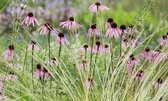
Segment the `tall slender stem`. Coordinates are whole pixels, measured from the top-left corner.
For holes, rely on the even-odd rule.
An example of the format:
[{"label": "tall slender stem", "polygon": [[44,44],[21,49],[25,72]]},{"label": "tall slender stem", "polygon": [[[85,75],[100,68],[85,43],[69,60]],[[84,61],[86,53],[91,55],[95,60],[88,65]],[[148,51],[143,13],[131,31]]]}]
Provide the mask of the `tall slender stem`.
[{"label": "tall slender stem", "polygon": [[59,52],[59,59],[61,55],[61,46],[62,46],[61,42],[61,38],[60,36],[60,41]]},{"label": "tall slender stem", "polygon": [[51,53],[50,48],[50,31],[48,34],[48,43],[49,51],[48,56],[50,62],[50,53],[51,55],[50,51]]},{"label": "tall slender stem", "polygon": [[34,77],[34,66],[33,68],[34,62],[33,58],[34,52],[34,44],[32,44],[32,78],[33,90],[34,93],[34,82],[33,77],[34,79],[33,75]]},{"label": "tall slender stem", "polygon": [[93,45],[94,37],[92,37],[91,40],[91,50],[90,63],[90,73],[91,71],[92,60],[92,56],[93,54],[92,53],[93,49]]},{"label": "tall slender stem", "polygon": [[122,50],[122,37],[123,33],[121,33],[120,38],[120,56],[121,58]]}]

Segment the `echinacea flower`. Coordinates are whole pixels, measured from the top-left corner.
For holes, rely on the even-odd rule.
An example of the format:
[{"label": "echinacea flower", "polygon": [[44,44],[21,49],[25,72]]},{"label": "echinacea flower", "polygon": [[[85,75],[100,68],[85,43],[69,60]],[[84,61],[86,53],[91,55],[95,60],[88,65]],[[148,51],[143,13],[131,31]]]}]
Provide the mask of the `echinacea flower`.
[{"label": "echinacea flower", "polygon": [[159,77],[155,83],[154,82],[154,87],[158,89],[158,88],[162,87],[163,83],[163,80],[160,78]]},{"label": "echinacea flower", "polygon": [[5,60],[10,60],[14,58],[15,54],[14,49],[14,47],[11,43],[11,45],[9,45],[8,49],[1,55],[3,55]]},{"label": "echinacea flower", "polygon": [[79,66],[78,69],[78,71],[84,70],[85,71],[89,71],[89,65],[86,60],[82,60],[82,61]]},{"label": "echinacea flower", "polygon": [[163,35],[161,39],[159,41],[161,46],[167,46],[168,44],[168,39],[166,35]]},{"label": "echinacea flower", "polygon": [[156,50],[152,52],[152,59],[153,61],[156,60],[161,52],[160,50]]},{"label": "echinacea flower", "polygon": [[57,37],[56,38],[56,43],[58,46],[66,44],[67,46],[69,44],[63,33],[59,33]]},{"label": "echinacea flower", "polygon": [[37,64],[36,69],[36,77],[39,78],[41,77],[42,67],[41,69],[41,64]]},{"label": "echinacea flower", "polygon": [[92,24],[88,30],[88,35],[89,37],[93,37],[95,35],[100,36],[100,30],[96,28],[96,24],[93,24],[93,26]]},{"label": "echinacea flower", "polygon": [[110,28],[112,23],[113,23],[113,19],[112,18],[108,18],[107,23],[107,28]]},{"label": "echinacea flower", "polygon": [[127,69],[129,77],[133,72],[134,74],[134,69],[136,66],[137,64],[138,66],[139,61],[136,57],[135,58],[133,54],[131,55],[130,56],[127,63]]},{"label": "echinacea flower", "polygon": [[89,6],[89,11],[94,13],[98,13],[99,10],[103,11],[108,10],[109,10],[109,8],[101,4],[99,3],[101,2],[96,2],[96,3]]},{"label": "echinacea flower", "polygon": [[145,59],[149,60],[150,59],[152,54],[149,47],[147,47],[147,49],[146,47],[144,51],[142,51],[141,56]]},{"label": "echinacea flower", "polygon": [[121,31],[118,27],[117,29],[117,25],[114,21],[111,25],[111,27],[107,30],[106,35],[106,37],[113,38],[111,37],[118,38],[121,33]]},{"label": "echinacea flower", "polygon": [[45,79],[50,78],[48,77],[53,77],[53,74],[50,72],[45,68],[43,68],[41,74],[41,76]]},{"label": "echinacea flower", "polygon": [[45,35],[47,36],[49,33],[53,36],[56,36],[56,33],[58,33],[58,30],[54,29],[49,23],[45,23],[44,25],[37,29],[38,32],[39,30],[40,34]]},{"label": "echinacea flower", "polygon": [[104,48],[102,44],[101,45],[100,41],[97,41],[95,46],[93,47],[92,52],[94,54],[98,53],[99,54],[103,54],[104,52]]},{"label": "echinacea flower", "polygon": [[53,57],[54,58],[51,58],[50,62],[49,60],[50,65],[58,65],[58,63],[59,63],[57,59]]},{"label": "echinacea flower", "polygon": [[24,25],[28,26],[32,25],[34,28],[35,24],[39,25],[38,21],[34,16],[32,12],[29,12],[25,18],[23,20],[21,24],[21,25],[25,24]]},{"label": "echinacea flower", "polygon": [[121,25],[120,28],[122,32],[123,33],[127,33],[126,30],[126,26],[125,25]]},{"label": "echinacea flower", "polygon": [[143,78],[144,74],[144,72],[142,70],[139,70],[137,74],[136,75],[136,76],[140,82]]},{"label": "echinacea flower", "polygon": [[105,44],[104,47],[104,49],[105,53],[109,53],[110,52],[110,48],[109,45]]},{"label": "echinacea flower", "polygon": [[9,72],[9,73],[6,78],[6,80],[16,81],[17,79],[17,77],[14,72]]},{"label": "echinacea flower", "polygon": [[91,78],[87,78],[89,79],[85,81],[85,87],[89,90],[91,87],[95,87],[96,86],[96,82]]},{"label": "echinacea flower", "polygon": [[39,51],[39,48],[37,44],[36,45],[36,41],[31,41],[28,46],[28,49],[31,50]]},{"label": "echinacea flower", "polygon": [[75,21],[74,17],[69,17],[67,21],[64,21],[60,23],[60,27],[61,25],[62,27],[67,29],[70,30],[76,30],[82,27],[81,25],[76,22]]}]

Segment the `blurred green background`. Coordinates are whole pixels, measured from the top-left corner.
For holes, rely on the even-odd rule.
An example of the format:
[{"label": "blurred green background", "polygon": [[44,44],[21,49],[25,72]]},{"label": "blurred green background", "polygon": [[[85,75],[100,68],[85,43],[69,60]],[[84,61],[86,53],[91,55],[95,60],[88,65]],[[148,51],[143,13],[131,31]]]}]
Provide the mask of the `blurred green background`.
[{"label": "blurred green background", "polygon": [[[29,11],[33,12],[38,20],[39,20],[41,24],[45,23],[47,21],[52,22],[52,25],[57,28],[60,29],[59,25],[60,21],[64,20],[69,16],[74,16],[79,23],[82,24],[83,28],[83,34],[86,34],[86,32],[88,28],[91,23],[91,14],[88,10],[88,6],[96,2],[95,0],[34,0],[34,2],[31,0],[1,0],[0,7],[1,11],[0,18],[0,44],[1,48],[0,49],[0,53],[3,53],[12,38],[12,34],[14,33],[13,27],[16,26],[16,23],[19,12],[21,8],[21,4],[23,4],[27,6],[23,11],[21,15],[22,19],[26,14]],[[118,25],[124,24],[128,25],[132,24],[133,25],[140,26],[140,31],[142,28],[146,28],[145,29],[144,35],[146,36],[149,34],[153,33],[156,29],[160,29],[163,28],[163,30],[159,31],[155,37],[154,38],[155,43],[161,35],[165,34],[168,29],[167,27],[168,25],[168,12],[167,8],[168,0],[98,0],[104,5],[105,5],[111,9],[107,12],[103,12],[100,14],[100,18],[101,22],[99,23],[102,23],[106,22],[107,18],[111,17],[115,20],[114,21],[118,23]],[[23,29],[20,29],[18,33],[23,33]],[[36,28],[34,28],[35,32]]]}]

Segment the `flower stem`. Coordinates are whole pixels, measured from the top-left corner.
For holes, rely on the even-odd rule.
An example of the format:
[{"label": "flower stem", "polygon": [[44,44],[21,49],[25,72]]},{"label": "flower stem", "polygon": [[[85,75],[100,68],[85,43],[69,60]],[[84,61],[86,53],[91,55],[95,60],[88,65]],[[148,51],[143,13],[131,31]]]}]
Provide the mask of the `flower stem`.
[{"label": "flower stem", "polygon": [[50,46],[50,33],[48,33],[48,43],[49,51],[48,56],[50,62],[50,53],[51,55]]},{"label": "flower stem", "polygon": [[123,33],[121,33],[120,38],[120,56],[121,58],[122,50],[122,37]]},{"label": "flower stem", "polygon": [[[91,50],[90,63],[90,69],[91,69],[92,61],[92,57],[93,53],[92,55],[93,48],[92,50],[93,46],[94,37],[92,37],[91,40]],[[92,70],[90,70],[90,71],[91,71]]]},{"label": "flower stem", "polygon": [[61,38],[60,37],[60,42],[59,51],[59,55],[58,55],[60,59],[61,53],[61,46],[62,46],[61,42]]},{"label": "flower stem", "polygon": [[34,43],[32,46],[32,79],[33,89],[33,93],[35,93],[34,88],[35,90],[34,85],[34,79],[33,81],[34,71],[33,73],[34,69],[34,66],[33,68],[34,62],[33,58],[34,52]]}]

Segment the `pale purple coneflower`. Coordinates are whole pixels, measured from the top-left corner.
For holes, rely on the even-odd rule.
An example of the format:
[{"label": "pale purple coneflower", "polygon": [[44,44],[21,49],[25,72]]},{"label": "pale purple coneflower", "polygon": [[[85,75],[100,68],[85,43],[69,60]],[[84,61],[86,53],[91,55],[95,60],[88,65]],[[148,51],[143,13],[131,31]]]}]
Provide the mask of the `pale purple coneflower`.
[{"label": "pale purple coneflower", "polygon": [[51,57],[51,60],[49,62],[50,65],[55,66],[53,65],[58,65],[59,63],[57,59],[53,57],[52,59]]},{"label": "pale purple coneflower", "polygon": [[127,33],[126,29],[126,25],[121,25],[120,28],[122,33]]},{"label": "pale purple coneflower", "polygon": [[41,75],[42,71],[41,64],[37,64],[36,69],[36,73],[35,73],[37,78],[39,78],[43,75]]},{"label": "pale purple coneflower", "polygon": [[100,36],[100,34],[101,34],[99,29],[96,28],[96,24],[93,24],[93,26],[92,24],[88,30],[88,35],[89,37],[93,37],[95,35],[96,36]]},{"label": "pale purple coneflower", "polygon": [[104,47],[104,52],[106,53],[110,53],[110,49],[109,45],[105,44]]},{"label": "pale purple coneflower", "polygon": [[76,30],[82,27],[81,25],[76,22],[75,21],[74,17],[69,17],[68,20],[61,22],[59,26],[63,26],[62,27],[67,29],[70,30]]},{"label": "pale purple coneflower", "polygon": [[126,30],[126,33],[127,31],[128,35],[132,35],[133,31],[134,33],[136,29],[135,29],[133,25],[129,25]]},{"label": "pale purple coneflower", "polygon": [[95,87],[96,86],[96,82],[91,78],[88,78],[88,80],[86,80],[84,84],[85,84],[85,87],[89,90],[92,88],[90,87]]},{"label": "pale purple coneflower", "polygon": [[6,80],[16,81],[18,77],[13,73],[15,72],[9,72],[9,73],[6,78]]},{"label": "pale purple coneflower", "polygon": [[112,37],[116,38],[120,38],[119,37],[121,33],[121,31],[118,27],[117,29],[117,25],[114,21],[111,25],[110,29],[109,27],[106,33],[106,37],[112,38]]},{"label": "pale purple coneflower", "polygon": [[58,33],[58,30],[54,29],[49,23],[45,23],[44,25],[37,29],[37,32],[38,30],[40,34],[45,35],[47,36],[49,33],[53,36],[56,36],[56,33]]},{"label": "pale purple coneflower", "polygon": [[101,41],[97,41],[95,46],[93,46],[92,53],[94,54],[98,53],[99,54],[103,54],[105,50],[103,46],[100,42]]},{"label": "pale purple coneflower", "polygon": [[89,71],[89,65],[86,60],[82,60],[78,68],[78,71],[84,70],[85,71]]},{"label": "pale purple coneflower", "polygon": [[137,64],[138,66],[139,61],[133,54],[131,55],[130,56],[127,63],[127,70],[129,77],[133,72],[134,74],[134,69],[136,66]]},{"label": "pale purple coneflower", "polygon": [[89,11],[94,13],[98,13],[99,10],[103,11],[108,10],[109,10],[109,8],[101,4],[99,3],[101,2],[96,2],[95,4],[91,4],[89,7]]},{"label": "pale purple coneflower", "polygon": [[137,74],[136,75],[136,76],[139,82],[140,81],[143,79],[144,73],[142,70],[139,70]]},{"label": "pale purple coneflower", "polygon": [[24,25],[28,26],[32,25],[34,28],[35,24],[39,25],[38,21],[34,16],[32,12],[29,12],[25,18],[23,20],[21,24],[21,25],[25,24]]},{"label": "pale purple coneflower", "polygon": [[162,87],[163,83],[163,80],[160,78],[159,77],[155,83],[154,82],[154,87],[157,89]]},{"label": "pale purple coneflower", "polygon": [[65,37],[63,33],[59,33],[57,37],[56,38],[56,43],[58,46],[66,44],[67,46],[69,44],[67,39]]},{"label": "pale purple coneflower", "polygon": [[31,41],[28,45],[28,49],[30,50],[34,49],[32,50],[39,51],[39,47],[36,43],[36,41]]},{"label": "pale purple coneflower", "polygon": [[108,18],[107,22],[107,26],[106,24],[107,28],[110,28],[112,23],[113,23],[113,19],[112,18]]},{"label": "pale purple coneflower", "polygon": [[161,39],[159,41],[161,46],[167,46],[168,44],[168,39],[166,35],[163,35]]},{"label": "pale purple coneflower", "polygon": [[1,55],[3,55],[5,60],[10,60],[14,58],[15,54],[14,49],[14,45],[10,44],[12,45],[9,45],[8,49]]},{"label": "pale purple coneflower", "polygon": [[41,74],[41,76],[45,79],[50,78],[48,77],[53,77],[53,76],[52,72],[49,71],[45,68],[43,68]]},{"label": "pale purple coneflower", "polygon": [[150,60],[155,61],[156,60],[161,52],[160,50],[154,50],[156,51],[152,51],[152,59]]},{"label": "pale purple coneflower", "polygon": [[150,59],[152,54],[150,48],[148,47],[144,49],[141,54],[142,58],[149,60]]}]

